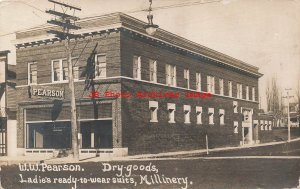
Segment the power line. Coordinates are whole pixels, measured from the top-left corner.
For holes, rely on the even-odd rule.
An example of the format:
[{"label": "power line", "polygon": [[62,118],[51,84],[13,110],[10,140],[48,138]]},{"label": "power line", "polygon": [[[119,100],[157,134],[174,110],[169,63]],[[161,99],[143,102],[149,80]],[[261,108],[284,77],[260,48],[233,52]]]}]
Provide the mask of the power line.
[{"label": "power line", "polygon": [[[189,6],[204,4],[208,4],[220,2],[223,0],[206,1],[202,0],[198,0],[196,1],[183,3],[170,5],[160,6],[154,7],[151,9],[155,10],[159,10],[175,8]],[[44,11],[34,6],[29,4],[22,1],[16,1],[18,0],[12,1],[5,0],[1,2],[12,2],[21,3],[31,7],[40,11],[44,13],[45,13]],[[128,13],[134,13],[148,11],[148,9],[134,9],[132,10],[123,11],[121,12]],[[24,28],[22,29],[16,30],[16,31],[0,35],[0,37],[1,37],[13,34],[24,29],[26,29]],[[86,17],[90,17],[92,16],[88,16]],[[30,28],[32,28],[32,27],[28,27]],[[32,2],[35,0],[31,1]],[[43,24],[42,26],[44,26]]]}]

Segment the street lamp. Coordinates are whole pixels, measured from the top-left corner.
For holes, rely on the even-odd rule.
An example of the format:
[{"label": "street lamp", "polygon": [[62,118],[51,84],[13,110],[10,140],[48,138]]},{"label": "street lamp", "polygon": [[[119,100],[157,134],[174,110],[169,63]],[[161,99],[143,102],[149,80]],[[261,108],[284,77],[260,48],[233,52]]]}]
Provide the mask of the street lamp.
[{"label": "street lamp", "polygon": [[152,10],[151,4],[152,6],[152,0],[149,0],[150,5],[148,11],[149,12],[147,16],[148,22],[148,24],[144,27],[146,31],[149,35],[154,35],[156,33],[157,29],[160,26],[153,24],[153,16],[151,12]]}]

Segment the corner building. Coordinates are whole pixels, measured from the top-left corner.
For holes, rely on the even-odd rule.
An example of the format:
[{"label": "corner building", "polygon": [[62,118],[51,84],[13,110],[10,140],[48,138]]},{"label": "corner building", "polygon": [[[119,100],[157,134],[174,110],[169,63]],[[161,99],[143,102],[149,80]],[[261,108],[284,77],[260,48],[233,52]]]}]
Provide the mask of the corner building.
[{"label": "corner building", "polygon": [[[258,108],[258,81],[262,74],[258,72],[258,68],[203,46],[161,29],[153,36],[146,35],[143,27],[146,23],[122,13],[116,13],[102,16],[85,18],[76,23],[83,28],[75,32],[82,37],[71,41],[73,68],[75,80],[75,89],[80,135],[81,155],[120,156],[145,153],[154,153],[205,148],[205,137],[207,134],[210,148],[225,146],[249,145],[259,143]],[[68,68],[64,43],[46,33],[51,27],[47,26],[16,33],[17,61],[17,142],[18,153],[24,155],[51,155],[57,151],[71,148],[70,100],[70,92],[68,86]],[[180,98],[137,98],[133,95],[139,92],[179,93]],[[106,97],[102,95],[106,92],[128,92],[134,96],[130,98]],[[186,92],[197,92],[213,94],[211,98],[185,98]],[[90,80],[85,80],[91,69],[94,77],[93,93],[91,88],[85,88]],[[91,94],[96,98],[90,98]]]}]

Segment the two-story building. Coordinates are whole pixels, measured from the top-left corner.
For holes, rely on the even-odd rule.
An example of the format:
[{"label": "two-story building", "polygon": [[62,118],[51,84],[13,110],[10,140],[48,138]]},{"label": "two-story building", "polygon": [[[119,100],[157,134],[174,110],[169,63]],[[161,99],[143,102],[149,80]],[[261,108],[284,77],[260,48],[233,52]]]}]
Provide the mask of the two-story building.
[{"label": "two-story building", "polygon": [[[82,37],[71,41],[76,98],[80,136],[81,154],[102,154],[122,155],[196,149],[205,148],[205,136],[208,135],[209,147],[234,146],[259,142],[258,109],[258,81],[262,75],[256,67],[178,36],[160,28],[154,36],[150,36],[143,30],[146,23],[122,13],[115,13],[82,19],[76,23],[83,28],[75,32]],[[64,42],[46,33],[53,26],[45,26],[16,33],[17,61],[17,117],[18,123],[17,136],[18,150],[19,154],[52,154],[55,150],[71,148],[70,98],[70,91],[68,85],[68,72],[67,57]],[[91,69],[93,74],[93,86],[89,87],[91,82],[85,78],[90,78]]]}]

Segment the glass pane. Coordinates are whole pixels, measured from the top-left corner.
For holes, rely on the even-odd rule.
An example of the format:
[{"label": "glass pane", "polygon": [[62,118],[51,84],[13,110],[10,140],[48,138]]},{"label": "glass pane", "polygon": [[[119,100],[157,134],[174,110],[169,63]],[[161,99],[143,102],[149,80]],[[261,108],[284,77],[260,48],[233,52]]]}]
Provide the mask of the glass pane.
[{"label": "glass pane", "polygon": [[53,80],[56,81],[60,81],[60,73],[61,75],[60,70],[60,62],[58,61],[53,61]]}]

